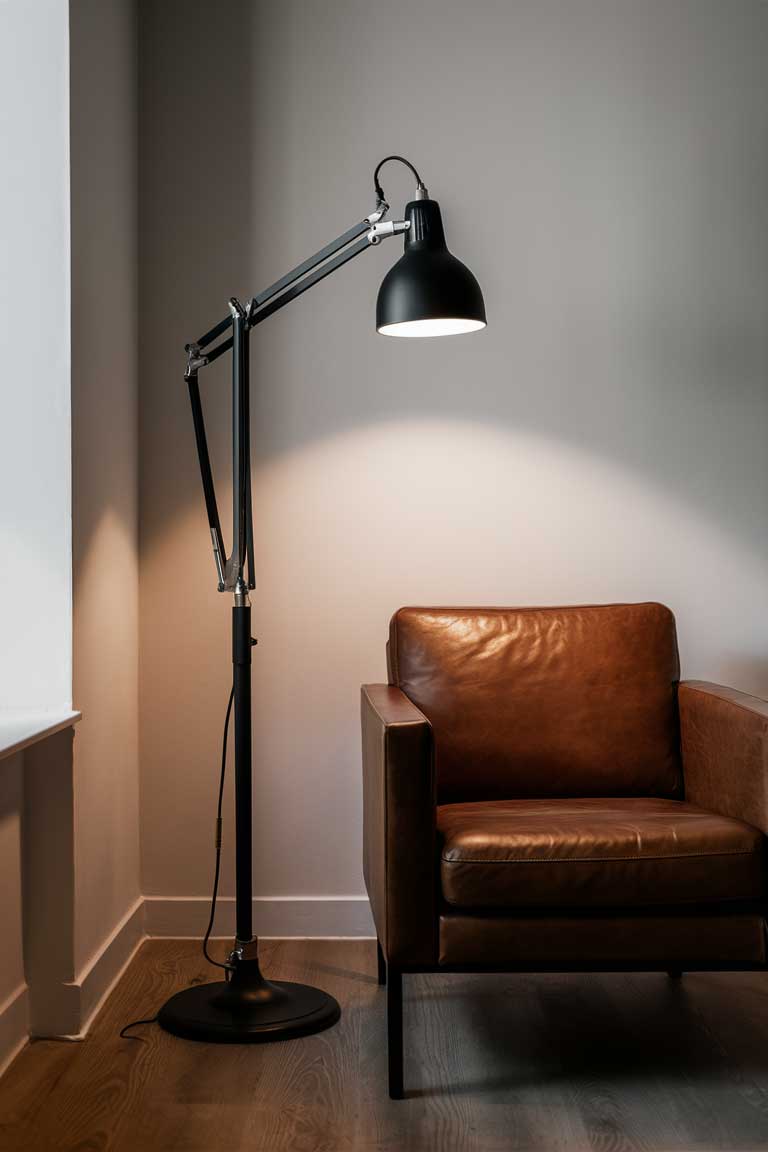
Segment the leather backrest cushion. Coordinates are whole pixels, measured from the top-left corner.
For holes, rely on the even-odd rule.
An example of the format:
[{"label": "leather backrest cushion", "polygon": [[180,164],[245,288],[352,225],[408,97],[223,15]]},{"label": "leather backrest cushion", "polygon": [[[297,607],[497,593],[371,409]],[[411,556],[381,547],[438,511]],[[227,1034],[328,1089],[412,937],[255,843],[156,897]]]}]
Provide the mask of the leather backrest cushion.
[{"label": "leather backrest cushion", "polygon": [[391,680],[423,711],[433,726],[439,802],[494,798],[646,795],[681,798],[682,791],[677,708],[678,656],[674,616],[660,603],[551,608],[402,608],[391,618],[389,652]]}]

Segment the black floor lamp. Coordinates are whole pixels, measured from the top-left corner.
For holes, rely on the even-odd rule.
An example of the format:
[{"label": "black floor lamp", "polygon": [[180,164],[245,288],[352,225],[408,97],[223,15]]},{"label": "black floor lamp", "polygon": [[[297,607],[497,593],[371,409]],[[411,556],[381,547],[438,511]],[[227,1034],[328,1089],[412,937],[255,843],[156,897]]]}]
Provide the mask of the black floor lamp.
[{"label": "black floor lamp", "polygon": [[[160,1010],[158,1021],[167,1031],[190,1039],[238,1043],[278,1040],[317,1032],[335,1023],[341,1014],[337,1001],[323,991],[303,984],[267,981],[261,974],[252,926],[252,785],[251,638],[249,590],[255,587],[250,473],[249,336],[252,329],[352,258],[396,234],[404,235],[404,255],[388,272],[378,293],[376,323],[379,333],[396,336],[432,336],[471,332],[486,326],[483,296],[474,275],[447,250],[439,206],[429,195],[415,168],[400,156],[390,156],[381,161],[374,173],[376,208],[369,215],[244,305],[234,298],[229,301],[230,314],[185,349],[189,357],[186,372],[205,501],[220,591],[233,593],[232,640],[234,723],[236,868],[236,940],[226,963],[227,981],[192,986],[174,995]],[[231,555],[226,556],[213,481],[198,382],[199,370],[232,350],[233,540]],[[416,198],[406,206],[404,220],[383,222],[388,206],[378,178],[382,165],[396,159],[409,167],[417,181]]]}]

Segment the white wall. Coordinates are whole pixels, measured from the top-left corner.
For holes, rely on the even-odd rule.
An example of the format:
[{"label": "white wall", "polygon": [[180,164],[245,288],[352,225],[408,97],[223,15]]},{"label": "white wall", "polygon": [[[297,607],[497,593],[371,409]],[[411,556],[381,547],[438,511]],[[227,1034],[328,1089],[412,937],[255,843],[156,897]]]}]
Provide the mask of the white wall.
[{"label": "white wall", "polygon": [[[412,157],[443,209],[451,248],[473,268],[485,291],[490,326],[482,335],[442,341],[388,341],[373,332],[378,282],[398,252],[397,241],[363,257],[257,330],[252,340],[257,590],[254,598],[255,878],[259,897],[361,894],[358,685],[384,678],[384,645],[389,614],[402,603],[550,604],[655,598],[670,604],[678,619],[684,673],[768,693],[768,227],[768,68],[768,5],[753,0],[482,0],[411,0],[204,4],[175,1],[142,7],[141,218],[141,671],[143,884],[150,896],[206,896],[211,883],[211,833],[221,729],[229,682],[229,600],[217,594],[182,376],[183,344],[225,313],[229,294],[248,296],[370,210],[372,165],[390,150]],[[204,392],[224,505],[229,497],[227,380],[221,364],[205,375]],[[411,192],[410,178],[396,167],[385,171],[385,188],[397,209]],[[223,888],[231,893],[233,833],[229,821]]]},{"label": "white wall", "polygon": [[[72,696],[71,523],[70,445],[69,114],[68,3],[64,0],[1,0],[0,7],[0,417],[0,739],[16,743],[10,729],[44,728],[70,711]],[[0,1070],[26,1038],[31,1013],[24,929],[34,914],[25,897],[25,804],[28,798],[27,758],[21,753],[4,757],[0,746],[0,923]],[[20,714],[36,716],[21,723]]]},{"label": "white wall", "polygon": [[0,634],[3,643],[0,665],[0,710],[59,710],[68,708],[72,700],[71,619],[70,362],[68,54],[68,0],[1,0],[0,5],[0,152],[3,176],[0,180],[0,305],[0,551]]}]

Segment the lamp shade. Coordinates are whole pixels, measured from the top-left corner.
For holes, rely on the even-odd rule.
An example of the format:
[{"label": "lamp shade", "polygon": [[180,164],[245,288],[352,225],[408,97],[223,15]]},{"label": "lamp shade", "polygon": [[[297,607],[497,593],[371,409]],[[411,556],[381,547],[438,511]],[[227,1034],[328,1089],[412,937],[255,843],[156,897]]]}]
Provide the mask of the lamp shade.
[{"label": "lamp shade", "polygon": [[455,334],[479,330],[487,324],[481,287],[469,269],[451,254],[447,249],[439,204],[430,198],[409,202],[404,213],[410,225],[404,237],[404,254],[391,268],[382,282],[377,299],[376,326],[379,333],[392,336],[419,337]]}]

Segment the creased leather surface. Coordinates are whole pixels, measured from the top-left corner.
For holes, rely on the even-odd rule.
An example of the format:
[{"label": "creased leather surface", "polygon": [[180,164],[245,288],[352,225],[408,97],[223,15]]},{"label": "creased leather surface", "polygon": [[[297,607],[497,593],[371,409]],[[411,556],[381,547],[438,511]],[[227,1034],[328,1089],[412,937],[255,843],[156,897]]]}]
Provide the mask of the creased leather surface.
[{"label": "creased leather surface", "polygon": [[472,965],[482,968],[500,967],[521,968],[530,970],[584,968],[614,963],[654,967],[663,970],[688,962],[688,968],[740,964],[763,964],[766,960],[764,919],[758,912],[734,915],[571,917],[486,916],[458,913],[441,915],[439,930],[439,961],[441,965]]},{"label": "creased leather surface", "polygon": [[389,656],[392,679],[430,720],[434,731],[437,787],[440,801],[521,797],[643,795],[682,797],[676,693],[679,670],[674,618],[667,608],[657,604],[529,609],[403,608],[391,619]]},{"label": "creased leather surface", "polygon": [[437,813],[443,899],[459,907],[620,907],[753,900],[765,895],[764,836],[753,826],[706,811],[693,804],[663,799],[630,797],[617,799],[527,800],[463,803],[440,806]]},{"label": "creased leather surface", "polygon": [[682,748],[687,798],[712,810],[747,821],[768,834],[768,702],[723,686],[695,681],[680,683],[679,698]]},{"label": "creased leather surface", "polygon": [[437,861],[432,733],[428,721],[400,690],[388,685],[369,685],[362,688],[364,876],[379,939],[388,960],[396,964],[433,964],[436,959],[437,933],[436,885]]}]

